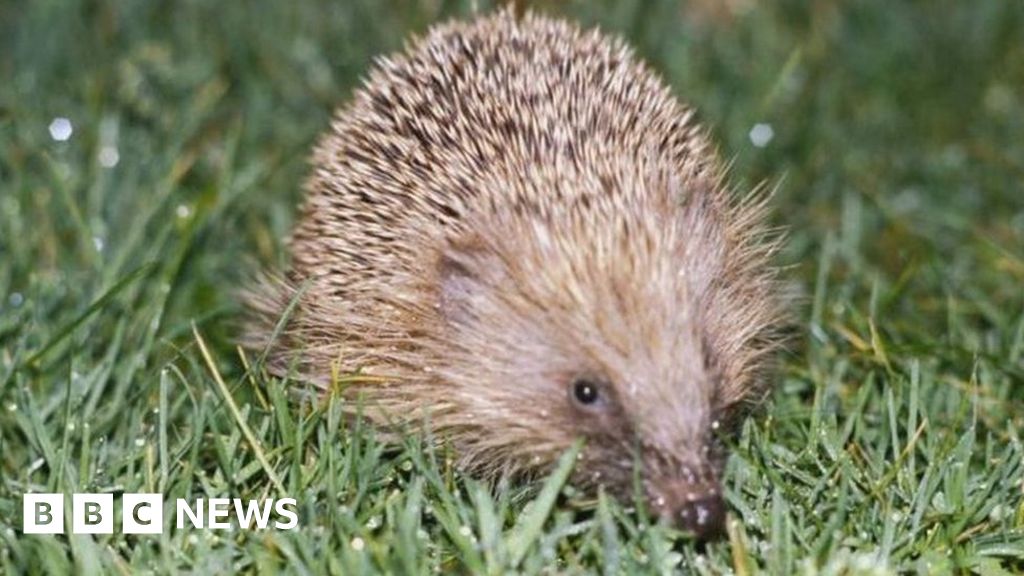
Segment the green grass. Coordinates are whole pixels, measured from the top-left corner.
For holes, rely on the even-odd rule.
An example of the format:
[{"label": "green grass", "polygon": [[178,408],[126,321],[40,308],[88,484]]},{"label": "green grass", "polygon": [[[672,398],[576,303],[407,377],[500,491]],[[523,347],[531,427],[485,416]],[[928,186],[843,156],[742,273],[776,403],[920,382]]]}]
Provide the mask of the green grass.
[{"label": "green grass", "polygon": [[[624,34],[698,112],[733,165],[737,185],[780,182],[774,219],[791,230],[783,261],[801,302],[795,311],[797,339],[784,358],[777,393],[737,440],[726,481],[732,519],[729,540],[698,550],[681,534],[653,525],[609,499],[586,499],[554,475],[540,491],[481,485],[452,471],[448,454],[425,451],[414,438],[396,449],[377,442],[371,429],[344,423],[338,398],[303,404],[290,398],[292,385],[249,373],[232,343],[241,309],[231,293],[258,266],[280,266],[310,143],[377,53],[399,48],[404,37],[443,16],[468,12],[470,2],[256,2],[43,0],[0,3],[0,573],[269,572],[322,573],[521,572],[852,574],[890,573],[1003,575],[1024,572],[1024,183],[1024,4],[1011,0],[748,2],[749,10],[728,19],[706,19],[670,0],[548,3],[543,7]],[[301,529],[293,532],[168,530],[161,536],[22,536],[21,496],[28,491],[162,492],[168,497],[279,496],[278,483],[300,502]],[[47,128],[56,116],[70,119],[74,132],[66,143],[53,140]],[[755,123],[770,123],[775,137],[761,149],[747,136]]]}]

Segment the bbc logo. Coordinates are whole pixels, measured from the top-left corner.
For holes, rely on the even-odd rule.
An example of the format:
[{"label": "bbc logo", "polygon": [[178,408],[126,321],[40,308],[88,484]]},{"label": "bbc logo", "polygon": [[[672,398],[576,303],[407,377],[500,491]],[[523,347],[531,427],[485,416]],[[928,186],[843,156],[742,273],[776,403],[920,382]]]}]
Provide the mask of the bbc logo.
[{"label": "bbc logo", "polygon": [[[174,502],[173,511],[177,529],[189,528],[223,530],[237,528],[262,530],[272,527],[278,530],[295,530],[299,523],[296,499],[290,497],[260,500],[217,497],[208,499],[198,498],[193,501],[178,497]],[[123,493],[121,497],[121,532],[127,534],[162,534],[164,527],[164,496],[156,493]],[[71,532],[78,534],[113,534],[115,525],[115,506],[113,494],[71,494]],[[63,534],[65,529],[65,504],[68,496],[54,493],[29,494],[23,496],[23,534]]]},{"label": "bbc logo", "polygon": [[[113,494],[76,493],[72,495],[71,517],[73,534],[112,534],[114,530],[114,505]],[[163,530],[163,495],[151,493],[126,493],[122,497],[121,531],[126,534],[160,534]],[[57,493],[24,494],[23,505],[23,533],[28,534],[63,534],[65,528],[64,515],[65,495]]]}]

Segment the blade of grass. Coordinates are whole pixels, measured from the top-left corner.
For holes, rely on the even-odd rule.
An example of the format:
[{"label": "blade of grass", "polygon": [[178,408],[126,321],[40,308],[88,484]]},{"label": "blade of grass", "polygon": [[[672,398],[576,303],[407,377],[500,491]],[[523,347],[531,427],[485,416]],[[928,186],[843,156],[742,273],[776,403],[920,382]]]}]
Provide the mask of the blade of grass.
[{"label": "blade of grass", "polygon": [[283,485],[267,458],[259,442],[243,417],[237,405],[224,382],[211,356],[207,347],[196,326],[193,324],[193,333],[204,360],[224,400],[244,437],[250,445],[260,463],[277,490],[279,494],[286,494]]},{"label": "blade of grass", "polygon": [[75,329],[93,314],[101,309],[120,292],[129,285],[143,277],[154,268],[155,264],[150,262],[142,265],[135,269],[113,285],[83,311],[80,315],[57,331],[57,335],[53,338],[41,349],[28,358],[24,364],[28,365],[35,365],[40,358],[73,333]]},{"label": "blade of grass", "polygon": [[568,478],[582,448],[582,442],[578,441],[560,457],[554,471],[545,482],[538,496],[531,502],[529,510],[521,516],[509,535],[508,540],[508,547],[510,559],[510,567],[514,569],[521,563],[531,545],[540,538],[543,526],[550,514],[558,495]]}]

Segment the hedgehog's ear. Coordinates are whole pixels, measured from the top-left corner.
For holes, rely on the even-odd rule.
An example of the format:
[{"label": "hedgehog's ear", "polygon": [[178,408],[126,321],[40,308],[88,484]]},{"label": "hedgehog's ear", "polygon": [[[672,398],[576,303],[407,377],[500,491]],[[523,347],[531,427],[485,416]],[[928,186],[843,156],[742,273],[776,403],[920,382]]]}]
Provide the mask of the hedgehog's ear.
[{"label": "hedgehog's ear", "polygon": [[502,275],[500,260],[479,240],[470,239],[454,242],[449,242],[441,252],[437,266],[439,282],[439,308],[444,318],[450,323],[457,324],[464,323],[476,315],[475,309],[480,294],[484,293],[486,286]]},{"label": "hedgehog's ear", "polygon": [[463,323],[470,314],[470,302],[477,283],[469,269],[463,262],[446,253],[442,255],[438,266],[439,270],[439,308],[444,319],[451,323]]}]

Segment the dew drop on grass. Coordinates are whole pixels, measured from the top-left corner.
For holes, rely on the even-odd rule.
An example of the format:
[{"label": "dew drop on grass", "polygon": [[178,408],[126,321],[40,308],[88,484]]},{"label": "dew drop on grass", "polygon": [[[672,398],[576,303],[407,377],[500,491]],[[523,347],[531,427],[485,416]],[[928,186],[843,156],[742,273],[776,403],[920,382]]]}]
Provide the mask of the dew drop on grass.
[{"label": "dew drop on grass", "polygon": [[853,567],[858,571],[867,571],[875,566],[875,559],[868,555],[863,554],[855,557],[853,563]]},{"label": "dew drop on grass", "polygon": [[763,148],[768,145],[774,136],[774,131],[771,125],[766,123],[756,123],[751,129],[749,133],[749,139],[753,145],[759,148]]},{"label": "dew drop on grass", "polygon": [[999,522],[1009,514],[1005,514],[1005,508],[1000,504],[996,504],[993,508],[989,514],[989,519],[994,522]]},{"label": "dew drop on grass", "polygon": [[464,537],[471,537],[472,535],[472,531],[469,526],[464,525],[462,526],[461,526],[459,530],[459,534]]},{"label": "dew drop on grass", "polygon": [[103,239],[96,235],[93,239],[93,243],[95,248],[97,252],[102,252],[105,245]]},{"label": "dew drop on grass", "polygon": [[366,529],[373,530],[379,527],[381,523],[381,516],[373,516],[369,518],[366,524]]},{"label": "dew drop on grass", "polygon": [[363,539],[359,537],[356,537],[351,540],[351,546],[353,550],[357,551],[361,551],[365,548],[365,543]]},{"label": "dew drop on grass", "polygon": [[119,150],[114,146],[110,145],[106,145],[100,148],[98,155],[98,160],[103,167],[108,168],[113,168],[119,163]]},{"label": "dew drop on grass", "polygon": [[185,204],[179,204],[176,209],[176,213],[177,217],[181,219],[185,219],[191,216],[192,211],[191,207]]},{"label": "dew drop on grass", "polygon": [[11,402],[6,405],[7,411],[12,412],[13,412],[17,411],[18,407],[16,403],[12,402]]},{"label": "dew drop on grass", "polygon": [[67,141],[71,136],[73,132],[73,127],[71,122],[68,118],[62,117],[55,117],[51,122],[48,128],[50,134],[54,141],[62,142]]},{"label": "dew drop on grass", "polygon": [[22,294],[18,292],[15,292],[9,295],[8,302],[13,308],[17,308],[21,306],[24,302],[24,298]]}]

